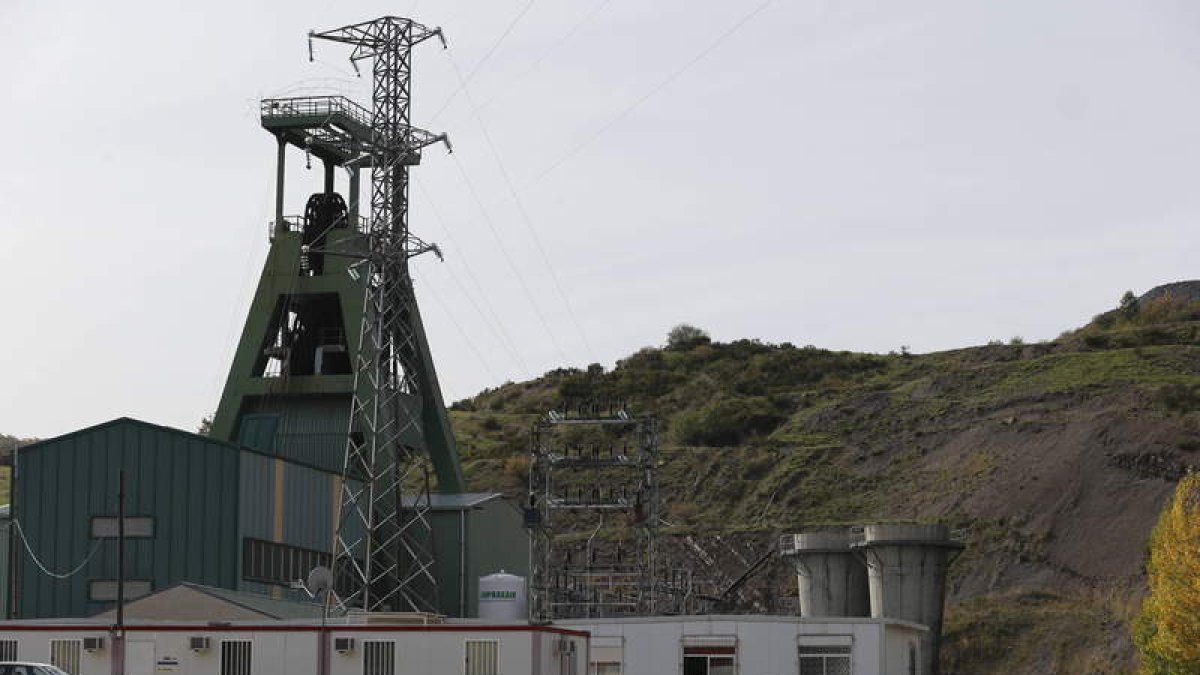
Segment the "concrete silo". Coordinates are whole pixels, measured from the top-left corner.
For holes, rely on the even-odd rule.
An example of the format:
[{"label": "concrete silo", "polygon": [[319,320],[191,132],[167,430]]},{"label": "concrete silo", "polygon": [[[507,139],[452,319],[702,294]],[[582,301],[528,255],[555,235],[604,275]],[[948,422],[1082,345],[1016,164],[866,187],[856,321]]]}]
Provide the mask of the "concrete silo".
[{"label": "concrete silo", "polygon": [[952,540],[946,525],[899,523],[864,526],[863,539],[852,547],[861,553],[868,569],[871,617],[909,620],[927,626],[929,630],[922,639],[921,651],[922,673],[937,675],[947,567],[962,548],[962,544]]},{"label": "concrete silo", "polygon": [[861,559],[851,547],[851,534],[844,530],[793,534],[785,536],[782,542],[782,552],[792,559],[796,569],[799,594],[800,615],[804,617],[864,617],[870,615],[867,571]]}]

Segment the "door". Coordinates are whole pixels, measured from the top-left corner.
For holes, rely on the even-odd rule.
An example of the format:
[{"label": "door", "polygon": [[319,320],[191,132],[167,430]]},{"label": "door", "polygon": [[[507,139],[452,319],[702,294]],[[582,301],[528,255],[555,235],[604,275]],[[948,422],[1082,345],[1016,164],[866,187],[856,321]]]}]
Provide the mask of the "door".
[{"label": "door", "polygon": [[131,641],[126,644],[126,675],[155,675],[155,643],[151,641]]}]

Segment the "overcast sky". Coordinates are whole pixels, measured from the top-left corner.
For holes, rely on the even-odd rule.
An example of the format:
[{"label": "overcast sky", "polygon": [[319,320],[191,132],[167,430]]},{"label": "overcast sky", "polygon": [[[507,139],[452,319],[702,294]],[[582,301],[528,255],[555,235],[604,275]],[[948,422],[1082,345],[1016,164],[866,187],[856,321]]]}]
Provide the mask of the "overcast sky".
[{"label": "overcast sky", "polygon": [[[426,42],[414,57],[414,123],[452,136],[454,155],[432,148],[415,171],[411,222],[417,234],[441,244],[448,258],[415,262],[418,292],[448,402],[559,366],[612,362],[645,345],[660,344],[671,325],[690,321],[722,341],[745,337],[866,351],[931,351],[1011,338],[1049,339],[1114,305],[1123,291],[1197,276],[1200,140],[1200,4],[1190,0],[946,0],[941,2],[878,0],[584,0],[83,2],[0,0],[0,120],[4,133],[0,182],[0,433],[46,437],[122,415],[189,429],[215,408],[268,245],[267,222],[272,217],[274,141],[257,123],[261,97],[339,92],[367,98],[369,79],[355,79],[342,46],[318,43],[315,63],[307,61],[306,33],[393,13],[445,28],[450,50]],[[293,150],[286,211],[298,214],[321,177]]]}]

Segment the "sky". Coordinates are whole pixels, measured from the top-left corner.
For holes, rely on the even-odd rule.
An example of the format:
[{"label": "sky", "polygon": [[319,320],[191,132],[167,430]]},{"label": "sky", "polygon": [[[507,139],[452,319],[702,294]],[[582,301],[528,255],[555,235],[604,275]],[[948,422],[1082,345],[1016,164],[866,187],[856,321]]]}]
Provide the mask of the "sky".
[{"label": "sky", "polygon": [[[45,438],[123,415],[190,430],[215,409],[265,255],[274,197],[274,140],[257,124],[259,99],[339,92],[368,101],[370,78],[356,78],[341,45],[318,43],[309,62],[306,34],[393,13],[444,29],[450,48],[425,42],[413,57],[413,122],[451,136],[454,154],[431,147],[413,173],[411,228],[446,251],[444,264],[429,256],[413,262],[417,291],[447,402],[562,366],[611,365],[643,346],[662,344],[672,325],[691,322],[721,341],[743,338],[863,351],[934,351],[1017,337],[1048,340],[1115,305],[1122,292],[1196,276],[1200,207],[1200,4],[1186,0],[734,0],[452,0],[236,2],[0,0],[0,125],[6,131],[0,179],[0,433]],[[292,150],[285,212],[298,214],[321,178]]]}]

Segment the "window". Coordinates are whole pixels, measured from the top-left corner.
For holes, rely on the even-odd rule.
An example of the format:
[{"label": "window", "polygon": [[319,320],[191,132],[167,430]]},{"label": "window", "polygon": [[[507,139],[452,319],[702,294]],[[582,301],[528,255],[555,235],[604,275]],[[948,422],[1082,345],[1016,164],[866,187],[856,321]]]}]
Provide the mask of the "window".
[{"label": "window", "polygon": [[17,661],[17,640],[6,639],[4,640],[0,640],[0,662],[13,661]]},{"label": "window", "polygon": [[293,581],[306,579],[313,568],[320,566],[330,567],[332,557],[327,553],[257,539],[245,538],[243,542],[243,566],[242,576],[244,580],[285,585],[290,585]]},{"label": "window", "polygon": [[465,670],[465,675],[499,675],[498,649],[499,643],[493,640],[466,640],[465,645]]},{"label": "window", "polygon": [[251,675],[251,642],[247,640],[226,640],[221,642],[221,656],[220,675]]},{"label": "window", "polygon": [[624,660],[624,639],[619,636],[598,636],[594,635],[591,640],[589,655],[591,660],[588,671],[588,675],[622,675],[622,664]]},{"label": "window", "polygon": [[813,646],[801,645],[799,657],[799,675],[851,675],[851,646]]},{"label": "window", "polygon": [[[117,580],[91,580],[89,584],[89,599],[93,601],[115,601],[117,597]],[[128,580],[124,582],[123,594],[126,601],[143,597],[150,594],[152,590],[152,586],[150,580]]]},{"label": "window", "polygon": [[50,640],[50,648],[51,664],[61,669],[70,675],[79,675],[82,646],[82,640]]},{"label": "window", "polygon": [[363,641],[363,675],[394,675],[395,669],[395,643],[388,641]]},{"label": "window", "polygon": [[693,645],[684,647],[684,675],[735,675],[735,665],[736,647],[723,645]]},{"label": "window", "polygon": [[[154,538],[154,519],[150,517],[126,517],[125,521],[125,538]],[[115,538],[119,537],[118,528],[118,517],[96,516],[91,519],[91,538]]]},{"label": "window", "polygon": [[908,653],[908,675],[917,675],[917,647],[914,643],[910,643]]}]

